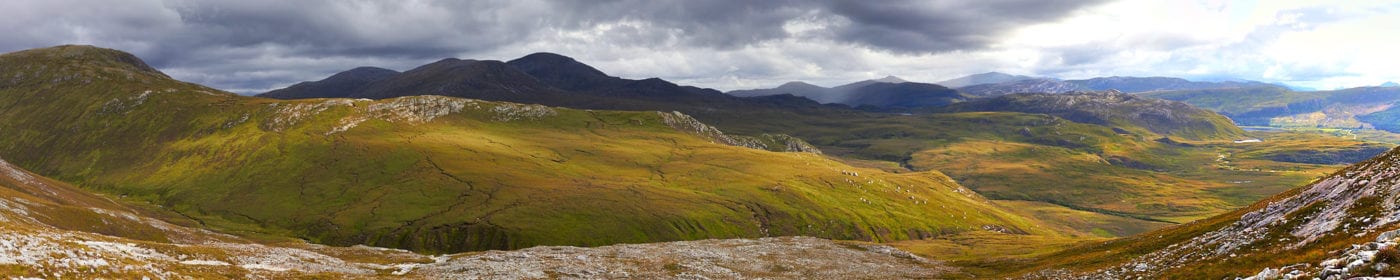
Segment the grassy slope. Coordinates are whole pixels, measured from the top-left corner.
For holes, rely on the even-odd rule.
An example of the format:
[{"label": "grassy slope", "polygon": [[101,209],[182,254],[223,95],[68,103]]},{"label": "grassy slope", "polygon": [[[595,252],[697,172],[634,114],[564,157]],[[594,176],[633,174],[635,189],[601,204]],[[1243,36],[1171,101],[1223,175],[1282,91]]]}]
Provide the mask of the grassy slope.
[{"label": "grassy slope", "polygon": [[[11,136],[0,138],[0,156],[37,172],[105,191],[157,203],[220,228],[297,236],[331,244],[370,244],[435,252],[515,248],[544,244],[586,245],[708,238],[799,234],[833,238],[887,241],[993,228],[1035,232],[1032,222],[994,206],[936,172],[896,174],[848,166],[814,154],[770,152],[715,144],[665,125],[658,113],[586,111],[436,97],[416,97],[375,101],[325,100],[280,101],[237,96],[172,80],[111,59],[121,53],[82,47],[65,47],[0,56],[0,77],[20,77],[0,88],[0,130]],[[436,116],[457,104],[461,112]],[[333,132],[351,123],[358,124],[342,132]],[[416,108],[408,112],[383,108]]]},{"label": "grassy slope", "polygon": [[434,256],[374,247],[330,247],[283,240],[258,242],[201,229],[191,221],[177,217],[152,218],[170,213],[162,210],[144,211],[22,170],[0,159],[0,277],[18,278],[77,279],[420,279],[533,278],[564,274],[588,278],[629,276],[645,278],[689,276],[787,278],[821,275],[837,277],[936,277],[949,269],[940,263],[909,257],[905,252],[855,241],[833,241],[803,237],[690,241],[580,248],[572,247],[539,247],[515,251],[476,252]]},{"label": "grassy slope", "polygon": [[[1358,141],[1324,136],[1272,137],[1270,133],[1256,132],[1269,142],[1261,144],[1234,144],[1228,141],[1202,141],[1189,145],[1171,144],[1155,141],[1163,136],[1137,126],[1120,126],[1124,134],[1105,126],[1079,123],[1047,115],[1001,112],[983,112],[907,115],[858,114],[817,117],[794,113],[753,112],[722,116],[697,117],[729,130],[751,133],[767,129],[797,136],[807,140],[830,154],[863,160],[862,165],[897,170],[894,165],[914,170],[939,170],[991,199],[1044,201],[1083,210],[1089,210],[1125,216],[1184,222],[1230,211],[1312,179],[1338,166],[1277,162],[1259,157],[1259,152],[1286,153],[1319,145],[1352,145]],[[1272,148],[1286,143],[1300,143],[1279,148]],[[1225,154],[1228,164],[1217,160]]]},{"label": "grassy slope", "polygon": [[1142,128],[1159,135],[1192,140],[1236,140],[1245,133],[1225,116],[1180,102],[1135,96],[1114,91],[1051,94],[1047,93],[1023,93],[1000,96],[995,98],[974,100],[949,106],[937,110],[947,112],[1016,112],[1049,114],[1077,122],[1122,128]]}]

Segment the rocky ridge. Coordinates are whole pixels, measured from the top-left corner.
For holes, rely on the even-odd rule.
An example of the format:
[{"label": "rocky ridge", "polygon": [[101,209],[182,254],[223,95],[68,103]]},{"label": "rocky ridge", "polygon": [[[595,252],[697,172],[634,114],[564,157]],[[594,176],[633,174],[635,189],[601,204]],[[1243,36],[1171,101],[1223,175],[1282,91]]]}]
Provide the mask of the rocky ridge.
[{"label": "rocky ridge", "polygon": [[755,149],[782,152],[804,152],[821,154],[821,150],[801,139],[787,135],[779,134],[762,134],[758,136],[750,136],[728,135],[716,128],[678,111],[668,112],[657,112],[666,125],[680,131],[708,139],[712,142]]},{"label": "rocky ridge", "polygon": [[[1351,166],[1301,189],[1294,195],[1256,205],[1256,209],[1242,214],[1232,223],[1115,266],[1086,273],[1071,273],[1063,271],[1042,271],[1027,277],[1034,278],[1117,279],[1140,278],[1156,278],[1169,271],[1192,265],[1250,257],[1298,253],[1308,251],[1337,251],[1340,256],[1320,261],[1316,267],[1306,263],[1283,266],[1283,274],[1271,268],[1264,276],[1282,277],[1296,270],[1315,269],[1315,273],[1294,273],[1294,275],[1314,275],[1327,279],[1334,275],[1355,275],[1362,269],[1372,266],[1377,250],[1392,248],[1397,232],[1392,231],[1400,220],[1400,170],[1400,150],[1392,150],[1385,155]],[[1369,243],[1348,243],[1350,239],[1375,240]]]},{"label": "rocky ridge", "polygon": [[1395,269],[1400,263],[1400,250],[1395,249],[1400,239],[1400,229],[1381,233],[1374,241],[1358,244],[1354,244],[1330,258],[1316,263],[1301,263],[1275,268],[1271,267],[1262,269],[1259,273],[1252,276],[1236,279],[1253,280],[1278,279],[1316,279],[1329,280],[1352,279],[1356,277],[1389,276],[1400,276],[1400,269]]}]

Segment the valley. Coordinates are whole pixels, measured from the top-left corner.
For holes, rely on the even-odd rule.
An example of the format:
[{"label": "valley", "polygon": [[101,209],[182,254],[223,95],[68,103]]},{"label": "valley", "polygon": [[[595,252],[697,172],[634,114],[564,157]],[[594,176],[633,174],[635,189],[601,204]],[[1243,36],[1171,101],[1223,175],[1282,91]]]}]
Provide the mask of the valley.
[{"label": "valley", "polygon": [[[1374,175],[1385,158],[1366,161],[1394,146],[1369,137],[1296,130],[1242,130],[1230,110],[1217,113],[1194,103],[1152,98],[1168,90],[1126,94],[1115,89],[976,97],[942,86],[893,78],[857,82],[854,87],[811,88],[840,102],[820,102],[778,91],[741,97],[656,79],[632,80],[610,76],[569,57],[541,52],[510,61],[445,59],[404,72],[367,67],[251,97],[175,80],[126,52],[87,46],[62,46],[0,55],[0,87],[0,159],[4,159],[6,220],[27,220],[6,227],[0,252],[49,252],[0,263],[0,274],[41,276],[247,278],[508,277],[774,277],[875,275],[900,278],[1066,277],[1095,270],[1121,271],[1129,260],[1191,253],[1168,247],[1220,229],[1272,201],[1296,201],[1337,183],[1345,165],[1364,161]],[[1288,262],[1311,262],[1317,253],[1372,237],[1389,222],[1368,227],[1355,238],[1329,239]],[[1214,267],[1203,258],[1152,266],[1200,265],[1209,276],[1247,272]],[[260,258],[268,252],[301,256],[297,261]],[[1164,83],[1172,87],[1202,87],[1200,83]],[[605,260],[596,262],[568,261],[570,257]],[[1177,275],[1154,270],[1139,275]]]}]

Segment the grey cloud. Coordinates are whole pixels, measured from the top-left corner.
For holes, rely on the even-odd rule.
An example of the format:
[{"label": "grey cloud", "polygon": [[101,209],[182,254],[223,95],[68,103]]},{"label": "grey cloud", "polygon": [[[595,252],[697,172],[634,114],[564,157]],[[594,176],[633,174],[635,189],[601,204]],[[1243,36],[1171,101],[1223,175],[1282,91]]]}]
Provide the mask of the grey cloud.
[{"label": "grey cloud", "polygon": [[896,51],[919,53],[938,52],[984,48],[996,41],[1002,33],[1024,25],[1055,20],[1066,16],[1079,9],[1100,4],[1105,1],[1057,0],[1034,1],[1000,0],[977,1],[973,6],[961,1],[918,1],[912,0],[880,1],[838,0],[832,9],[834,13],[850,20],[851,24],[836,32],[842,41],[854,42]]},{"label": "grey cloud", "polygon": [[[658,49],[708,49],[731,50],[784,40],[801,40],[850,45],[881,52],[928,53],[984,49],[1006,31],[1026,24],[1054,20],[1099,2],[1059,0],[933,1],[758,1],[736,0],[703,1],[661,0],[554,1],[550,0],[418,1],[141,0],[117,2],[71,0],[21,0],[0,2],[0,31],[0,52],[71,43],[83,43],[128,50],[180,78],[221,88],[242,89],[245,93],[325,76],[337,70],[366,65],[400,68],[444,57],[489,53],[526,44],[588,51],[619,46]],[[790,34],[783,26],[792,20],[814,18],[831,21],[831,27],[808,34]],[[737,73],[770,73],[782,70],[768,65]],[[559,35],[578,31],[588,37],[578,41]],[[612,30],[596,31],[599,26],[615,26]],[[489,59],[511,59],[507,57],[483,57]]]}]

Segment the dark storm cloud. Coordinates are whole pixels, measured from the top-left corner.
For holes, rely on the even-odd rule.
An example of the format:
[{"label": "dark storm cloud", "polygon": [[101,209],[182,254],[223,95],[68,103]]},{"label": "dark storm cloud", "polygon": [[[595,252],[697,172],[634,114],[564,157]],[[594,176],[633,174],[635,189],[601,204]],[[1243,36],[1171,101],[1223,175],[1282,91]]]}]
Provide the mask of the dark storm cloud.
[{"label": "dark storm cloud", "polygon": [[882,1],[840,0],[830,1],[663,1],[615,0],[602,2],[584,1],[561,1],[559,10],[572,10],[565,24],[586,28],[587,24],[622,19],[639,20],[663,27],[682,31],[687,42],[698,46],[727,47],[790,37],[783,27],[788,21],[805,17],[839,20],[824,35],[837,42],[860,44],[882,50],[921,53],[976,49],[984,48],[995,41],[1005,32],[1020,26],[1059,19],[1078,9],[1099,4],[1106,0],[1007,0],[975,1],[959,0],[925,1],[898,0]]},{"label": "dark storm cloud", "polygon": [[[681,1],[612,0],[608,1],[429,1],[291,1],[257,0],[204,1],[158,0],[112,2],[67,0],[0,2],[0,52],[70,43],[84,43],[132,51],[175,77],[247,94],[303,80],[318,79],[336,71],[362,65],[374,65],[402,69],[438,58],[485,53],[533,42],[579,50],[623,46],[665,49],[735,49],[767,42],[796,39],[859,46],[877,51],[901,53],[935,53],[986,48],[1007,31],[1022,25],[1058,19],[1099,1],[1030,0],[960,1]],[[794,21],[813,22],[821,27],[798,35],[784,27]],[[572,32],[583,34],[586,44],[559,38]]]},{"label": "dark storm cloud", "polygon": [[904,52],[936,52],[984,48],[993,43],[1005,32],[1021,26],[1060,19],[1079,9],[1089,6],[1100,4],[1103,0],[1048,0],[1040,1],[994,0],[969,2],[963,1],[875,1],[841,0],[833,4],[832,12],[851,21],[850,25],[835,32],[839,40],[864,44],[879,48]]}]

